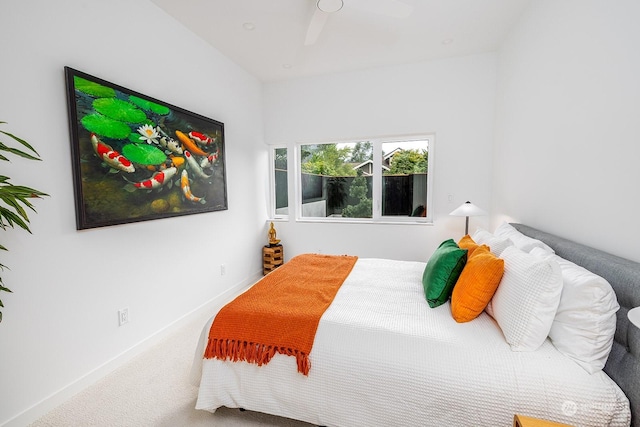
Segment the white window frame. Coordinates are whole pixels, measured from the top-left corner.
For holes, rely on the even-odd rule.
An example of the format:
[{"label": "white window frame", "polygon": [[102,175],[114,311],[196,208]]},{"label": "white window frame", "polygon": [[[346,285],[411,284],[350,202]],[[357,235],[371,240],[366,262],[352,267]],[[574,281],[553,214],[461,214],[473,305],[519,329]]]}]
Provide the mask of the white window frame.
[{"label": "white window frame", "polygon": [[[433,215],[434,211],[433,202],[433,187],[435,140],[435,133],[403,135],[388,137],[362,138],[349,140],[336,140],[324,142],[297,142],[294,147],[295,157],[291,153],[291,147],[287,147],[288,162],[289,200],[289,207],[291,215],[291,207],[295,205],[295,218],[297,222],[358,223],[387,223],[433,224]],[[427,201],[426,199],[427,217],[382,216],[382,169],[377,167],[373,168],[372,190],[373,206],[372,218],[316,217],[306,217],[302,215],[302,202],[301,191],[302,187],[301,176],[301,146],[306,145],[327,143],[329,144],[353,143],[366,141],[373,143],[373,165],[382,165],[382,144],[387,143],[423,140],[428,140]],[[274,199],[273,206],[275,206],[275,184],[272,190]],[[296,203],[291,203],[292,194]],[[290,162],[292,157],[296,158],[294,163]],[[275,145],[270,153],[275,153]],[[291,182],[296,183],[292,189]],[[275,171],[271,176],[275,178]]]},{"label": "white window frame", "polygon": [[269,175],[270,197],[270,213],[271,219],[280,220],[288,220],[292,209],[291,198],[288,197],[287,203],[289,214],[278,214],[276,211],[276,192],[275,173],[276,175],[275,166],[275,151],[278,149],[287,149],[287,178],[288,196],[291,196],[291,167],[292,163],[290,162],[291,156],[291,148],[284,144],[269,145],[269,159],[270,165],[269,169],[270,177]]}]

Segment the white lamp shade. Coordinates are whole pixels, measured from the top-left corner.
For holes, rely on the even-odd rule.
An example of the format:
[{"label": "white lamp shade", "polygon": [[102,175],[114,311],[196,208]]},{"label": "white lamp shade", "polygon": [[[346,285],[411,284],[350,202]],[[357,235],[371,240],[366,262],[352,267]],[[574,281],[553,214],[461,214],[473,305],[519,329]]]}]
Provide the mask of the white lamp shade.
[{"label": "white lamp shade", "polygon": [[468,201],[450,213],[450,215],[455,216],[479,216],[488,215],[485,211]]},{"label": "white lamp shade", "polygon": [[322,11],[327,13],[331,13],[339,11],[343,6],[343,0],[318,0],[316,4],[318,9]]},{"label": "white lamp shade", "polygon": [[637,327],[640,328],[640,307],[636,307],[636,308],[629,310],[628,315],[629,320]]}]

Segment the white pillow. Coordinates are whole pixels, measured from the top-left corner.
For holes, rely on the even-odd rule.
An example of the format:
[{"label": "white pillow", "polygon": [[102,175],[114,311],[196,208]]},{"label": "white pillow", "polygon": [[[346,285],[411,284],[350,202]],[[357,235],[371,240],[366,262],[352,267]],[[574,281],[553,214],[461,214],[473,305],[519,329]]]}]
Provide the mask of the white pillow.
[{"label": "white pillow", "polygon": [[558,309],[549,333],[550,340],[558,350],[576,362],[588,372],[592,374],[603,369],[612,347],[616,326],[616,313],[620,308],[614,291],[609,283],[603,278],[574,263],[556,255],[550,255],[539,249],[535,249],[531,254],[549,257],[557,262],[560,266],[563,278],[563,288]]},{"label": "white pillow", "polygon": [[487,307],[487,312],[496,320],[513,351],[534,351],[540,347],[548,335],[558,307],[562,290],[562,277],[560,268],[557,262],[549,259],[542,259],[512,246],[505,249],[500,256],[504,261],[504,273],[499,286],[490,303]]},{"label": "white pillow", "polygon": [[510,239],[516,247],[526,252],[531,252],[532,249],[536,247],[541,248],[550,253],[556,253],[553,249],[540,240],[532,238],[523,234],[510,224],[506,222],[504,222],[494,230],[494,235],[496,236]]},{"label": "white pillow", "polygon": [[489,246],[491,252],[496,256],[500,256],[500,255],[504,249],[510,246],[513,246],[513,242],[508,238],[494,236],[493,234],[481,228],[478,228],[472,237],[473,241],[480,245],[484,244]]}]

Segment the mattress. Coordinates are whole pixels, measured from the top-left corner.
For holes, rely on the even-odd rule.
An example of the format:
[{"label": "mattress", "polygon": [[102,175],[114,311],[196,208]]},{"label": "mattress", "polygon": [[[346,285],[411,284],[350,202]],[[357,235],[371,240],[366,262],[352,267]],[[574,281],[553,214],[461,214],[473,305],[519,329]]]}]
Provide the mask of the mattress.
[{"label": "mattress", "polygon": [[221,406],[243,408],[327,426],[384,426],[399,425],[442,426],[450,425],[509,426],[515,413],[581,426],[628,426],[630,422],[629,402],[619,387],[603,372],[589,374],[574,362],[557,351],[549,339],[535,352],[512,352],[495,321],[485,313],[469,323],[456,323],[451,316],[449,302],[432,310],[426,302],[421,281],[425,263],[379,259],[359,259],[321,319],[310,356],[311,368],[308,377],[298,373],[295,358],[278,354],[266,365],[260,367],[254,364],[202,358],[211,321],[204,327],[195,357],[192,374],[201,381],[196,408],[213,412]]}]

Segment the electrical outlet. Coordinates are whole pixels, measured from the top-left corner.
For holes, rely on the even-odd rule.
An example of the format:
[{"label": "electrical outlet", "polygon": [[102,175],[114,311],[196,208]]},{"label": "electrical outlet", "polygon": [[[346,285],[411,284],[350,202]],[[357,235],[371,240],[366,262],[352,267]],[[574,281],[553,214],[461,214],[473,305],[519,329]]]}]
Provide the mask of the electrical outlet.
[{"label": "electrical outlet", "polygon": [[220,275],[223,276],[226,274],[226,268],[225,264],[221,264],[220,267]]},{"label": "electrical outlet", "polygon": [[118,310],[119,327],[129,322],[129,310],[128,308],[125,308]]}]

